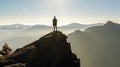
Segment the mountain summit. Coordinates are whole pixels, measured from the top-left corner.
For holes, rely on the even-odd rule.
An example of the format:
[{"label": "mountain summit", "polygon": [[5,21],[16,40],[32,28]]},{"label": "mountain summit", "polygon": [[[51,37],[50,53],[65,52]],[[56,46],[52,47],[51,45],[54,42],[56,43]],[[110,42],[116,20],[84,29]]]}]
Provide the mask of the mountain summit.
[{"label": "mountain summit", "polygon": [[[38,40],[37,40],[34,42],[25,46],[22,48],[16,50],[14,54],[12,54],[8,59],[7,57],[7,61],[9,61],[11,62],[8,62],[13,64],[6,64],[6,62],[2,63],[3,66],[5,64],[9,66],[12,65],[20,63],[26,65],[23,67],[80,67],[80,61],[74,53],[72,53],[70,43],[68,43],[66,39],[67,39],[67,36],[63,34],[61,33],[63,32],[57,31],[55,32],[48,33],[47,35],[46,35],[42,37]],[[9,60],[13,60],[11,61]]]}]

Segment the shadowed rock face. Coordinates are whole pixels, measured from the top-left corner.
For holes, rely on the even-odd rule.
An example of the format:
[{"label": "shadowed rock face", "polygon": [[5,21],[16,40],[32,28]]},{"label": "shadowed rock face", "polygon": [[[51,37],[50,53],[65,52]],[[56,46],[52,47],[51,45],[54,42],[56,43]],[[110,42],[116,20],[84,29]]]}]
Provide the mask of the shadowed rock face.
[{"label": "shadowed rock face", "polygon": [[76,55],[72,53],[70,43],[67,43],[66,38],[67,40],[67,37],[59,31],[55,32],[52,32],[42,37],[38,40],[32,43],[25,46],[24,47],[17,50],[16,51],[12,56],[7,59],[8,60],[13,60],[17,62],[18,63],[24,63],[27,65],[24,67],[80,67],[80,62]]}]

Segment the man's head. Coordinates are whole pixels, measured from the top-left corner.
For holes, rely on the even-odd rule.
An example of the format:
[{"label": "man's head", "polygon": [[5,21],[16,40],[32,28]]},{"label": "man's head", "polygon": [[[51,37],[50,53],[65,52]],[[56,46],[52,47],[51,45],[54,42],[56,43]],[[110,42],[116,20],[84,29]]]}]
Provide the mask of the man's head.
[{"label": "man's head", "polygon": [[56,16],[54,16],[54,19],[56,19]]}]

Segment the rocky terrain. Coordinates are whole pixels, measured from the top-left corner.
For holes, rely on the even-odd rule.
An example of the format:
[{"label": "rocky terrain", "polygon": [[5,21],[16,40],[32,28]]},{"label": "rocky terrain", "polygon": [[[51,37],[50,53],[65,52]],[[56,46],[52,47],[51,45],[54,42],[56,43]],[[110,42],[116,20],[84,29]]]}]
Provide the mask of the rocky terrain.
[{"label": "rocky terrain", "polygon": [[76,55],[73,52],[72,54],[70,43],[68,43],[66,39],[67,39],[67,36],[63,34],[61,33],[63,32],[57,31],[56,32],[52,32],[42,37],[38,40],[37,40],[32,43],[27,45],[22,48],[17,49],[11,56],[6,58],[5,60],[0,62],[0,67],[80,67],[80,59],[78,59]]}]

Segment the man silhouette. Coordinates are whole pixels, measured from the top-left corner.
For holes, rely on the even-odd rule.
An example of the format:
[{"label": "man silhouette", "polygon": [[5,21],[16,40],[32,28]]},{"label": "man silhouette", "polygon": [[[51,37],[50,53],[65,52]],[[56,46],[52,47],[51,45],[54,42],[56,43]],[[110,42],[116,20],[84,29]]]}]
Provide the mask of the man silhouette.
[{"label": "man silhouette", "polygon": [[57,31],[57,21],[56,16],[54,16],[53,23],[54,32],[55,31]]}]

